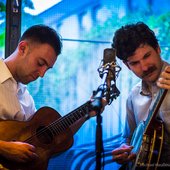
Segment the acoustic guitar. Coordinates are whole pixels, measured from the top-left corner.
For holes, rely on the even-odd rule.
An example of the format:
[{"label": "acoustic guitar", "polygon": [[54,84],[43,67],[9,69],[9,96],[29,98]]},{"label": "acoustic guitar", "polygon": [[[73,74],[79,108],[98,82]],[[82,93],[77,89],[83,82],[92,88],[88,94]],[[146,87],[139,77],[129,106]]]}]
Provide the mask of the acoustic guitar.
[{"label": "acoustic guitar", "polygon": [[129,163],[123,167],[120,169],[138,170],[138,169],[142,170],[156,170],[158,167],[159,162],[161,154],[163,142],[164,134],[164,127],[163,122],[159,119],[157,118],[157,114],[165,96],[166,96],[167,90],[163,89],[160,89],[154,103],[151,108],[149,112],[148,116],[146,120],[139,123],[139,124],[135,130],[133,135],[131,141],[130,145],[134,147],[131,152],[136,153],[137,157],[136,157],[135,161]]},{"label": "acoustic guitar", "polygon": [[53,109],[49,107],[44,107],[38,110],[30,121],[23,122],[21,121],[6,120],[0,121],[0,140],[9,141],[19,141],[26,142],[35,146],[36,147],[36,151],[39,157],[36,161],[29,162],[25,164],[13,162],[6,159],[0,156],[0,164],[4,167],[11,170],[46,170],[48,165],[48,161],[50,157],[64,151],[68,149],[72,146],[73,142],[73,135],[71,130],[69,127],[75,123],[75,122],[84,117],[87,119],[89,118],[89,113],[90,103],[89,101],[75,110],[63,117],[61,117],[59,113]]}]

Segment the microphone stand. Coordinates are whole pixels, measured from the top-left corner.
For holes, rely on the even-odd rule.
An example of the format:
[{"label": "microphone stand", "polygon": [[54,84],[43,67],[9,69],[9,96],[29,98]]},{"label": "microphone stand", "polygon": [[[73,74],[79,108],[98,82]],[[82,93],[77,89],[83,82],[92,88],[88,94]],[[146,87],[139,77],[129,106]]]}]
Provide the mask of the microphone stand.
[{"label": "microphone stand", "polygon": [[[104,151],[103,147],[102,132],[102,118],[101,114],[102,104],[102,98],[104,95],[105,90],[104,88],[104,84],[106,83],[104,83],[96,90],[98,91],[94,91],[94,96],[96,97],[92,98],[95,100],[91,103],[93,110],[95,110],[97,114],[96,115],[96,144],[95,142],[96,150],[96,170],[101,170],[102,166],[101,162],[102,154]],[[105,79],[104,80],[105,82]]]},{"label": "microphone stand", "polygon": [[102,164],[101,166],[102,153],[104,152],[103,147],[102,132],[102,117],[100,113],[98,113],[96,119],[97,119],[96,132],[96,170],[101,170]]},{"label": "microphone stand", "polygon": [[101,159],[104,154],[103,142],[102,137],[102,118],[101,114],[102,104],[102,98],[105,97],[106,99],[107,104],[109,105],[112,103],[113,99],[116,99],[117,95],[118,97],[120,93],[115,84],[115,79],[121,69],[120,67],[115,64],[115,61],[108,63],[98,68],[98,71],[100,76],[103,80],[102,84],[99,86],[97,90],[93,92],[93,100],[91,103],[92,109],[97,112],[96,117],[96,158],[96,170],[101,170],[102,166],[101,161],[102,163]]}]

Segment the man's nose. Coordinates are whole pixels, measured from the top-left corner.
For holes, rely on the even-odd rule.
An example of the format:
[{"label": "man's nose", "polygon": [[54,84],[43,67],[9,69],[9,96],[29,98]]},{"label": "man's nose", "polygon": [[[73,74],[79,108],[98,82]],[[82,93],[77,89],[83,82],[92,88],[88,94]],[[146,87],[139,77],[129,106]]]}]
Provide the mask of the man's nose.
[{"label": "man's nose", "polygon": [[140,61],[140,66],[142,70],[143,71],[147,71],[148,69],[147,63],[144,61]]},{"label": "man's nose", "polygon": [[47,69],[46,67],[42,67],[39,71],[39,75],[41,78],[44,77],[45,73],[46,73]]}]

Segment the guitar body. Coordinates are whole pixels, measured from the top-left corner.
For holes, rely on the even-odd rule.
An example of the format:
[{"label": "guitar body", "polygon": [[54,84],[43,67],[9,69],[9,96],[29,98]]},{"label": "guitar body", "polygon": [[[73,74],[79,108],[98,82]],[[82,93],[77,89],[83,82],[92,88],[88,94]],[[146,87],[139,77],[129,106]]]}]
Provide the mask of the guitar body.
[{"label": "guitar body", "polygon": [[43,131],[44,127],[46,127],[50,124],[51,124],[56,120],[57,120],[61,117],[58,112],[51,108],[47,107],[43,107],[37,111],[33,117],[30,121],[23,122],[17,121],[10,121],[6,120],[0,121],[0,140],[9,141],[23,141],[31,144],[35,146],[36,148],[37,154],[39,155],[39,159],[34,162],[28,162],[27,164],[23,164],[10,161],[2,157],[0,157],[0,165],[2,165],[6,168],[12,170],[46,170],[48,165],[48,161],[50,158],[52,156],[66,150],[72,146],[73,142],[73,136],[71,130],[68,128],[64,131],[56,135],[55,136],[53,129],[51,132],[47,127],[45,132]]},{"label": "guitar body", "polygon": [[160,159],[163,142],[164,132],[164,127],[162,121],[155,120],[154,124],[152,124],[152,128],[148,129],[144,134],[144,122],[141,122],[137,128],[133,136],[131,141],[131,145],[134,146],[132,152],[137,154],[137,156],[134,162],[129,163],[128,168],[128,169],[133,170],[141,169],[146,170],[151,170],[149,169],[156,170]]}]

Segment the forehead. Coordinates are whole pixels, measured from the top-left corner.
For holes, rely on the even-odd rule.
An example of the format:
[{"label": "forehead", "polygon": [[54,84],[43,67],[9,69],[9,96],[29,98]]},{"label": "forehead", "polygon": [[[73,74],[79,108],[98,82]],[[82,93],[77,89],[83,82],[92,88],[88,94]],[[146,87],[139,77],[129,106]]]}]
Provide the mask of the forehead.
[{"label": "forehead", "polygon": [[140,59],[144,57],[147,53],[151,52],[153,49],[152,47],[146,44],[145,45],[141,45],[137,48],[133,54],[134,55],[132,55],[127,58],[127,62],[131,61],[135,61]]}]

